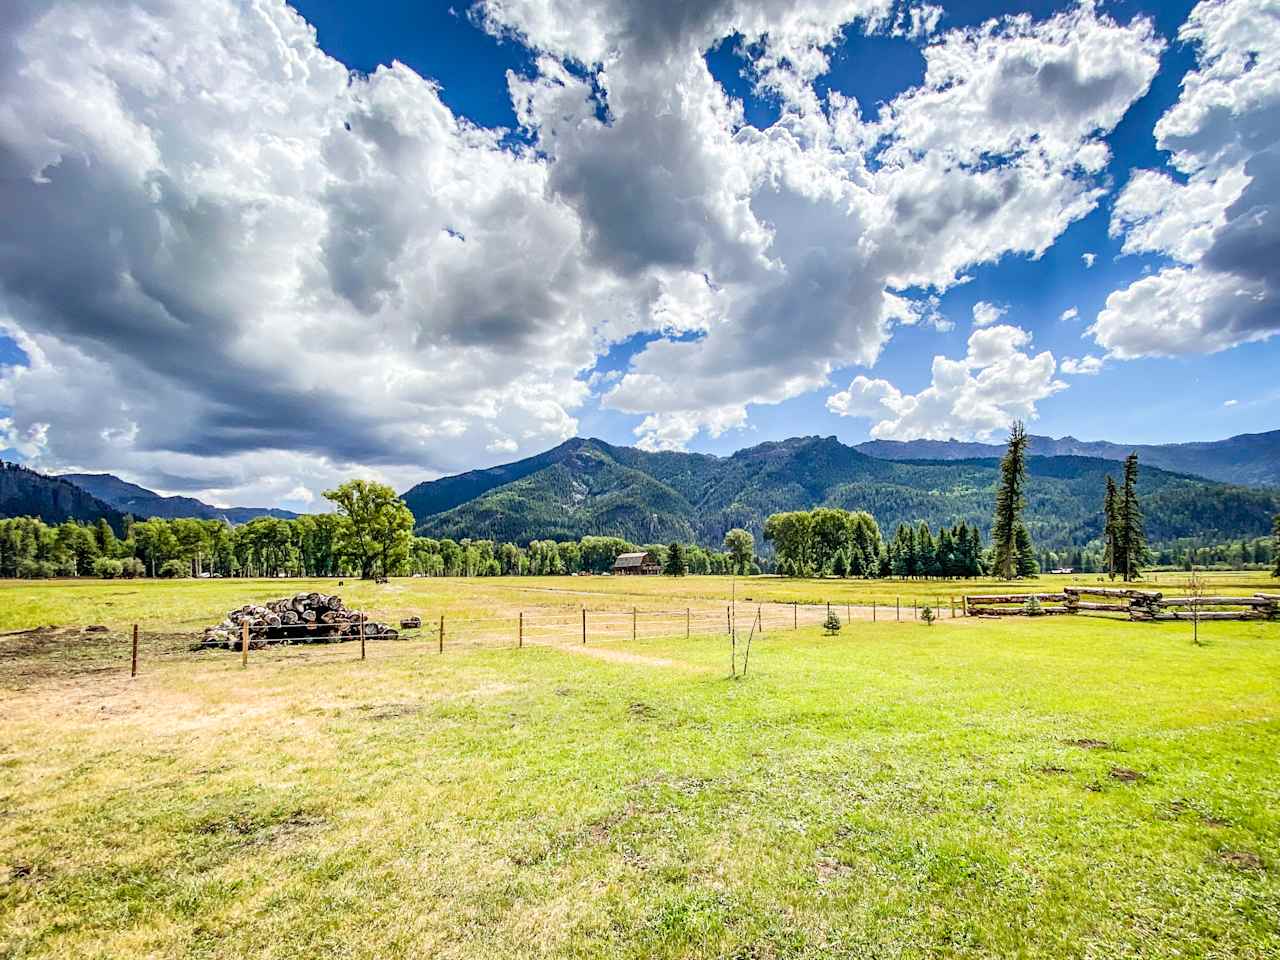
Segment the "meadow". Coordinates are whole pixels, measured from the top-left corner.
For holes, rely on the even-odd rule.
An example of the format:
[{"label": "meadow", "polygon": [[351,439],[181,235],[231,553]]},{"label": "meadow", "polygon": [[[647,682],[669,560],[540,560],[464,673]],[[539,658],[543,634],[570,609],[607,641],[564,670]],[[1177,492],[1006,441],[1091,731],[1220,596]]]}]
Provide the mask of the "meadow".
[{"label": "meadow", "polygon": [[[233,652],[188,650],[188,639],[232,606],[309,589],[334,592],[334,581],[71,582],[0,584],[0,631],[25,631],[0,638],[0,957],[734,957],[1272,957],[1280,955],[1280,623],[1208,623],[1194,646],[1188,624],[1143,624],[1087,618],[892,620],[857,617],[835,637],[805,623],[755,640],[746,677],[730,678],[730,644],[722,629],[563,643],[555,634],[525,644],[452,642],[443,657],[429,638],[376,643],[361,662],[356,643],[253,651],[246,670]],[[698,607],[723,611],[725,599],[856,605],[991,591],[992,585],[704,578],[530,578],[523,580],[395,580],[385,586],[345,581],[343,598],[388,619],[410,613],[477,621],[522,612],[569,621],[583,608],[620,613]],[[135,680],[127,672],[127,627],[137,621],[153,644]],[[1275,580],[1235,573],[1215,577],[1215,590],[1274,590]],[[1178,592],[1178,577],[1161,574],[1156,589]]]}]

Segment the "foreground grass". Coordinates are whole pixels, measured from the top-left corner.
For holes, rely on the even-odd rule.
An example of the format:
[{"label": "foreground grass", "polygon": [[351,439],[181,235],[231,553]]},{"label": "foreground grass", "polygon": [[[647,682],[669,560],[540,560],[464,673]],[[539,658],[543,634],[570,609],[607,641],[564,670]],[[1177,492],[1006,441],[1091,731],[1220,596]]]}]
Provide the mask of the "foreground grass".
[{"label": "foreground grass", "polygon": [[121,669],[42,672],[7,690],[0,757],[0,957],[1165,957],[1273,957],[1280,953],[1280,640],[1274,623],[1214,624],[1201,648],[1178,626],[1055,619],[1051,622],[861,623],[834,639],[810,629],[768,636],[752,650],[749,677],[732,682],[723,640],[661,640],[588,649],[460,650],[442,658],[416,646],[383,647],[367,662],[278,650],[257,655],[246,672],[225,652],[158,662],[132,683]]}]

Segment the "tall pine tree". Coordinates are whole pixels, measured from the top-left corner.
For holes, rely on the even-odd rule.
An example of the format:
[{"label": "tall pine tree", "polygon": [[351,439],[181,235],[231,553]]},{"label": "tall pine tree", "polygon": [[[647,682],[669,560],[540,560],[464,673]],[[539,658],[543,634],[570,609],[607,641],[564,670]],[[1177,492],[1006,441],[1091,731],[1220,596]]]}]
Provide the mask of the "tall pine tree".
[{"label": "tall pine tree", "polygon": [[1276,577],[1280,577],[1280,514],[1274,518],[1273,525],[1273,537],[1272,552],[1275,564],[1273,569],[1272,576]]},{"label": "tall pine tree", "polygon": [[[1013,579],[1018,573],[1018,558],[1017,529],[1021,521],[1021,513],[1026,504],[1023,488],[1026,480],[1026,457],[1027,435],[1022,421],[1015,421],[1012,426],[1005,455],[1002,459],[992,529],[995,575],[1005,579]],[[1028,535],[1026,549],[1031,549]]]},{"label": "tall pine tree", "polygon": [[1136,453],[1132,453],[1125,459],[1123,481],[1118,508],[1119,530],[1119,544],[1121,551],[1120,569],[1124,580],[1131,581],[1137,578],[1146,554],[1146,540],[1142,513],[1137,494],[1138,458]]},{"label": "tall pine tree", "polygon": [[1104,500],[1104,514],[1105,518],[1103,535],[1104,555],[1104,564],[1111,579],[1114,579],[1121,561],[1119,503],[1119,494],[1114,478],[1108,474],[1106,478],[1106,486]]}]

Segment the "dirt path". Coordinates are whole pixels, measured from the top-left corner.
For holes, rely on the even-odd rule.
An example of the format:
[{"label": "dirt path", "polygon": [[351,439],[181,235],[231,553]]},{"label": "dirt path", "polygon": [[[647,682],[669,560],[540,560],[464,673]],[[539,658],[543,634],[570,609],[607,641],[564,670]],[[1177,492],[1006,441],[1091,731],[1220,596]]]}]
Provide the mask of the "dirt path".
[{"label": "dirt path", "polygon": [[700,669],[690,662],[658,657],[652,657],[620,650],[588,646],[554,645],[555,649],[574,654],[610,662],[652,667],[671,667],[687,669]]}]

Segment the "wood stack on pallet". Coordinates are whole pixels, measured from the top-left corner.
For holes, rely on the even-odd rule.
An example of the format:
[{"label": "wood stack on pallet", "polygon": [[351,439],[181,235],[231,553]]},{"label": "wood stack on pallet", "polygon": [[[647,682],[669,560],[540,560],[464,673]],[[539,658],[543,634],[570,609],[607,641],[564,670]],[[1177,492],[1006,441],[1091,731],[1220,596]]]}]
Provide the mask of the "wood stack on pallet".
[{"label": "wood stack on pallet", "polygon": [[229,612],[222,622],[205,630],[203,646],[238,650],[242,642],[244,625],[248,624],[250,648],[257,649],[268,645],[288,643],[324,643],[359,638],[363,621],[364,637],[375,639],[395,639],[398,632],[385,624],[368,620],[362,612],[346,608],[340,596],[314,593],[303,593],[258,605],[249,604]]}]

